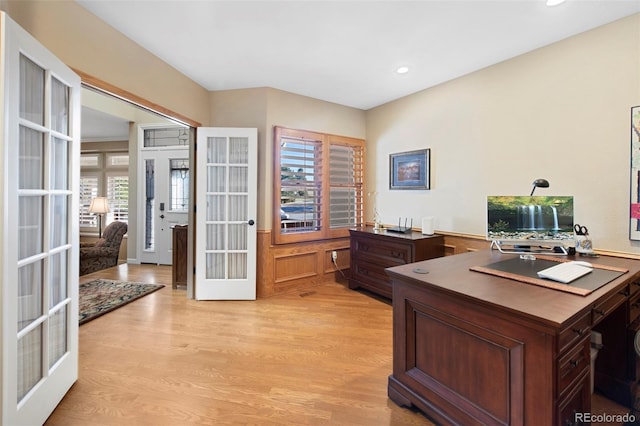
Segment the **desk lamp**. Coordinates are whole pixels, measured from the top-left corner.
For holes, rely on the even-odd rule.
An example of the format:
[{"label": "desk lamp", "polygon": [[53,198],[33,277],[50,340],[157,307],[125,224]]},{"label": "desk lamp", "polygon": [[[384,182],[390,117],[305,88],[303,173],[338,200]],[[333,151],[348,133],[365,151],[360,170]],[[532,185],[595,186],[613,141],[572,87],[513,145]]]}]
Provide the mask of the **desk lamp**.
[{"label": "desk lamp", "polygon": [[101,234],[102,232],[102,217],[104,214],[109,212],[108,201],[106,197],[97,197],[92,199],[89,209],[89,212],[97,215],[99,222],[99,238],[102,238]]},{"label": "desk lamp", "polygon": [[549,187],[549,183],[547,180],[543,179],[537,179],[532,183],[533,187],[530,196],[533,196],[534,192],[537,187],[547,188]]}]

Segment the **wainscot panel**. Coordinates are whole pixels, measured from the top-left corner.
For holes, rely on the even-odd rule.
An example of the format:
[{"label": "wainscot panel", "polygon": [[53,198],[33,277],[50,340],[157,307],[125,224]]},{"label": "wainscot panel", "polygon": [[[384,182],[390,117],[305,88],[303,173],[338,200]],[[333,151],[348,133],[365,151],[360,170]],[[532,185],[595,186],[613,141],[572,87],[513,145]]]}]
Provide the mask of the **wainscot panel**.
[{"label": "wainscot panel", "polygon": [[[349,238],[344,238],[318,241],[276,245],[272,244],[271,230],[258,230],[257,288],[257,298],[263,298],[286,292],[305,290],[329,281],[345,283],[349,275]],[[331,259],[333,251],[337,252],[336,266]],[[346,278],[342,277],[344,272]]]}]

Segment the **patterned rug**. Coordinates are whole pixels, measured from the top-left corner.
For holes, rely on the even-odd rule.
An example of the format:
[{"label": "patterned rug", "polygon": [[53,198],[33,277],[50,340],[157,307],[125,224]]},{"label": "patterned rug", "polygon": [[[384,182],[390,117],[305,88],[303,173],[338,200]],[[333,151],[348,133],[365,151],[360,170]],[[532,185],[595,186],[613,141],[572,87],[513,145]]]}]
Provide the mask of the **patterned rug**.
[{"label": "patterned rug", "polygon": [[149,284],[130,282],[126,282],[102,279],[98,279],[79,286],[79,324],[81,325],[102,315],[125,305],[128,303],[162,288],[165,285],[157,284]]}]

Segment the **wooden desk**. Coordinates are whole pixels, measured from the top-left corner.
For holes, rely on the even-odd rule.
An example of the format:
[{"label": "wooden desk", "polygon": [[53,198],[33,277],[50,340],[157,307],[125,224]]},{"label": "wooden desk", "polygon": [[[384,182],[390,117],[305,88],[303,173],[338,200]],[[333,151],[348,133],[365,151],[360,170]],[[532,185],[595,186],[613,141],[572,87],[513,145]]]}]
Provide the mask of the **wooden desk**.
[{"label": "wooden desk", "polygon": [[[416,406],[439,423],[448,424],[574,425],[575,413],[590,413],[590,331],[611,319],[616,319],[613,327],[624,333],[626,328],[638,315],[628,303],[640,297],[640,261],[608,257],[594,259],[597,263],[629,269],[625,274],[587,296],[576,295],[469,270],[473,266],[483,266],[515,256],[488,250],[446,257],[386,269],[393,282],[393,316],[394,320],[393,373],[389,378],[388,395],[398,405]],[[634,349],[621,344],[625,352],[618,355],[621,371],[599,371],[602,375],[627,384],[631,382],[628,362],[636,360],[628,353]],[[418,268],[427,274],[413,272]]]}]

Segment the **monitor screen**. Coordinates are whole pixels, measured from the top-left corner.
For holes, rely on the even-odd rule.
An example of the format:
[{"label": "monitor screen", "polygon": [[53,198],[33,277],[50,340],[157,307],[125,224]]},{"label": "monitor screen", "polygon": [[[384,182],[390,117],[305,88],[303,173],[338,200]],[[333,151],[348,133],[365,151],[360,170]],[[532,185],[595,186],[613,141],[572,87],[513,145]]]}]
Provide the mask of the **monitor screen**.
[{"label": "monitor screen", "polygon": [[527,242],[560,243],[564,242],[568,243],[573,241],[574,235],[573,227],[574,223],[573,196],[487,196],[487,239],[491,240],[516,244],[526,244]]}]

